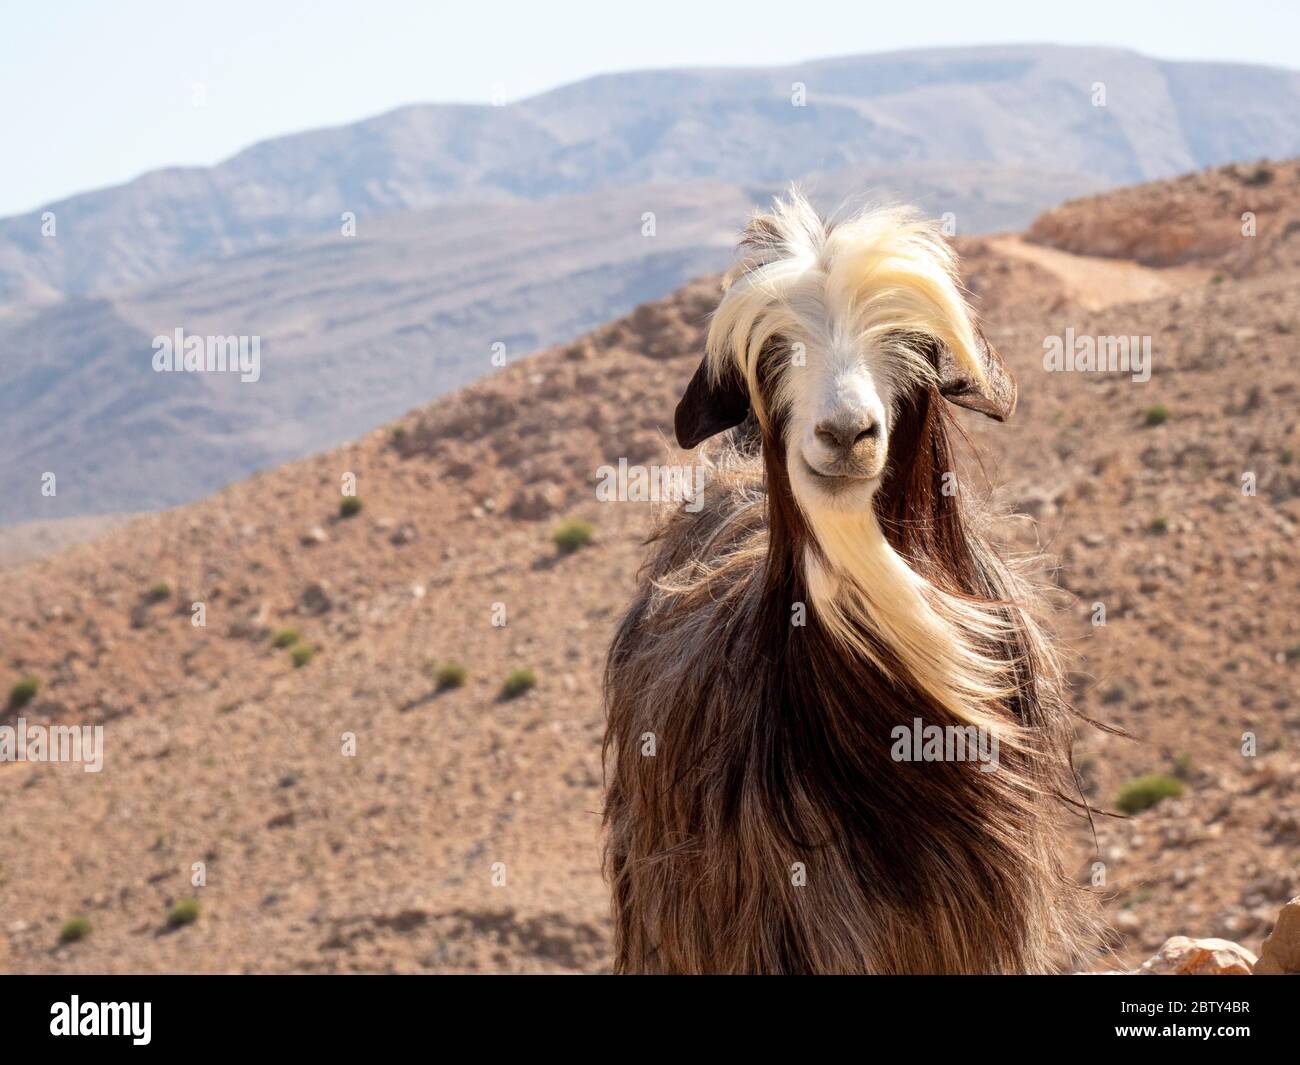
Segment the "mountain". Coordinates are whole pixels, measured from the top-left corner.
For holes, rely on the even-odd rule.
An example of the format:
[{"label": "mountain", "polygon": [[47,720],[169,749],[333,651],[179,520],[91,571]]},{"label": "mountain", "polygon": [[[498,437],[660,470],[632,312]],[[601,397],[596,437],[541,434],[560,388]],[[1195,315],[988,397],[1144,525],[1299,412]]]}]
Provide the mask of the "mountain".
[{"label": "mountain", "polygon": [[[819,61],[767,69],[658,71],[601,76],[504,107],[418,105],[351,125],[268,140],[215,167],[168,169],[0,222],[0,524],[146,510],[193,500],[241,476],[338,443],[497,368],[487,356],[499,341],[511,359],[565,340],[722,265],[748,210],[797,178],[828,208],[874,196],[917,201],[931,214],[953,214],[960,235],[1019,228],[1061,200],[1230,159],[1300,152],[1300,73],[1246,66],[1172,63],[1114,49],[1008,46],[923,51]],[[152,342],[179,329],[191,335],[259,337],[265,372],[259,382],[151,372]],[[58,495],[41,494],[44,474],[58,475]],[[41,235],[44,212],[54,214],[54,236]],[[1105,87],[1105,106],[1093,106],[1097,83]],[[654,214],[654,236],[643,236],[646,214]],[[355,218],[355,235],[344,235],[346,212]]]},{"label": "mountain", "polygon": [[[1,518],[9,521],[160,508],[206,494],[237,477],[335,444],[410,408],[414,403],[494,371],[493,344],[501,343],[508,363],[555,339],[572,337],[692,276],[719,266],[733,237],[721,219],[744,218],[751,204],[739,190],[723,186],[607,193],[577,201],[442,208],[376,219],[352,237],[300,238],[191,268],[184,276],[110,297],[76,297],[0,328],[0,347],[26,356],[5,365],[0,393]],[[260,337],[260,379],[245,382],[236,374],[155,373],[153,340],[179,329],[187,334]],[[658,212],[661,227],[652,239],[641,235],[640,213],[650,206]],[[41,476],[48,470],[58,474],[56,497],[41,495]]]},{"label": "mountain", "polygon": [[[382,216],[359,227],[356,235],[300,237],[190,267],[176,277],[105,296],[74,297],[0,324],[0,350],[16,355],[0,365],[0,523],[157,509],[198,498],[242,475],[326,448],[403,413],[416,403],[497,371],[492,347],[500,342],[506,363],[580,334],[727,262],[743,219],[779,188],[700,183],[606,190],[559,200],[449,206]],[[1024,223],[1028,212],[1094,186],[1067,174],[1025,174],[981,164],[953,174],[914,164],[893,173],[868,167],[810,180],[811,191],[829,208],[859,200],[872,187],[956,217],[959,230]],[[153,340],[179,329],[192,336],[258,336],[262,361],[260,380],[244,383],[232,375],[154,373]],[[57,495],[41,494],[42,476],[57,474]],[[644,213],[656,216],[653,236],[643,233]]]},{"label": "mountain", "polygon": [[[361,224],[381,214],[459,203],[544,200],[616,187],[702,181],[765,185],[861,165],[916,162],[977,163],[1094,175],[1111,184],[1151,179],[1234,160],[1294,154],[1300,146],[1300,72],[1230,64],[1167,62],[1116,49],[1024,45],[917,51],[815,61],[780,68],[638,72],[597,77],[506,106],[416,105],[340,128],[310,131],[261,143],[212,168],[167,168],[114,188],[87,193],[0,222],[0,304],[98,293],[145,282],[189,264],[296,237],[333,233],[343,212],[354,212]],[[42,237],[39,216],[47,209],[57,216],[57,239]],[[1093,84],[1105,85],[1105,106],[1093,104]],[[796,83],[805,87],[805,107],[791,103]]]},{"label": "mountain", "polygon": [[[93,542],[8,570],[0,627],[0,696],[22,675],[41,685],[21,714],[30,723],[103,724],[106,762],[98,775],[64,764],[0,763],[0,807],[15,812],[0,860],[0,969],[25,972],[550,972],[601,971],[609,966],[608,894],[599,871],[602,655],[632,592],[654,514],[650,504],[597,502],[597,469],[608,462],[692,461],[670,446],[673,405],[696,363],[718,282],[710,275],[582,336],[406,413],[393,427],[231,485],[204,501],[141,518]],[[1073,874],[1095,884],[1099,865],[1122,968],[1142,960],[1176,932],[1226,937],[1257,950],[1283,902],[1296,895],[1300,805],[1293,556],[1300,511],[1294,336],[1300,327],[1300,261],[1270,271],[1218,260],[1164,267],[1068,251],[1043,238],[959,237],[964,272],[989,334],[1020,379],[1020,408],[1005,426],[963,414],[1001,501],[1034,518],[1001,526],[1013,549],[1046,545],[1069,603],[1055,621],[1074,658],[1072,698],[1083,715],[1124,729],[1120,737],[1080,724],[1076,766],[1096,816],[1076,824]],[[1145,207],[1178,194],[1184,209],[1210,218],[1259,207],[1253,168],[1091,198],[1060,210],[1094,228],[1143,231],[1145,247],[1172,240],[1168,220]],[[1044,336],[1150,335],[1153,375],[1043,372]],[[1124,784],[1151,772],[1178,776],[1186,791],[1126,820],[1107,816]],[[1260,208],[1260,231],[1272,230],[1300,201],[1294,162],[1275,167],[1273,207]],[[572,513],[595,525],[593,544],[565,556],[550,541],[556,522]],[[300,668],[270,637],[285,628],[317,653]],[[536,672],[537,687],[514,699],[502,694],[507,673],[523,666]],[[468,671],[463,687],[439,690],[433,670],[454,660]],[[343,474],[356,475],[361,513],[340,515]],[[94,931],[76,944],[59,941],[64,921],[83,914]],[[169,908],[197,895],[195,923],[169,929]],[[191,624],[193,602],[206,604],[206,626]],[[1242,756],[1244,732],[1256,737],[1257,757]]]}]

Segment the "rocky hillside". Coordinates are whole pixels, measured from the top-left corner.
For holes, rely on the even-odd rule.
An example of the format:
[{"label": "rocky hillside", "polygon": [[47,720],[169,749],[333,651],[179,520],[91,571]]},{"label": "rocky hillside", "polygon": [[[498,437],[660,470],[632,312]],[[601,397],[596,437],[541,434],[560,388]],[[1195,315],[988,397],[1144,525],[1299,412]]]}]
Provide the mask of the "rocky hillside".
[{"label": "rocky hillside", "polygon": [[[35,696],[5,721],[104,724],[105,764],[95,775],[73,765],[0,764],[0,805],[14,813],[0,855],[0,968],[18,971],[599,971],[608,965],[607,899],[598,868],[602,656],[617,615],[629,598],[652,517],[649,504],[596,502],[595,471],[604,463],[671,460],[671,409],[698,356],[717,281],[708,277],[566,345],[517,364],[341,448],[253,477],[194,505],[141,519],[96,541],[8,571],[0,621],[0,681],[37,680]],[[1300,275],[1222,269],[1223,277],[1097,259],[1004,237],[958,241],[989,332],[1020,378],[1021,406],[1009,425],[970,420],[998,498],[1033,519],[1005,524],[1012,543],[1045,546],[1059,561],[1061,639],[1076,652],[1073,691],[1081,712],[1127,731],[1127,739],[1080,726],[1077,761],[1096,825],[1077,824],[1074,871],[1104,892],[1117,936],[1114,965],[1130,969],[1175,934],[1233,938],[1256,952],[1282,904],[1300,892],[1294,855],[1300,842],[1295,541],[1300,514],[1295,338],[1300,322]],[[1043,371],[1044,337],[1074,332],[1151,336],[1152,377]],[[591,545],[563,554],[551,540],[557,522],[572,514],[595,526]],[[360,510],[345,517],[340,492],[351,474]],[[506,678],[524,668],[536,684],[510,695]],[[193,603],[204,604],[206,626],[192,625]]]},{"label": "rocky hillside", "polygon": [[1263,160],[1253,164],[1236,164],[1189,174],[1174,180],[1137,185],[1100,196],[1070,201],[1041,215],[1028,230],[1028,240],[1080,254],[1132,259],[1142,264],[1163,267],[1190,263],[1234,275],[1257,275],[1300,267],[1300,161],[1277,163]]}]

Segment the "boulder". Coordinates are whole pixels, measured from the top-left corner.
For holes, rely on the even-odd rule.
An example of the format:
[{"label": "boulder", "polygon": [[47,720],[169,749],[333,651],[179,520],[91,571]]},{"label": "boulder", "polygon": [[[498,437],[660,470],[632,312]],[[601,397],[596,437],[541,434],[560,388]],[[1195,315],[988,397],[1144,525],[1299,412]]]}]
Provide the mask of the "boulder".
[{"label": "boulder", "polygon": [[1166,941],[1156,955],[1146,961],[1136,973],[1140,975],[1251,975],[1256,962],[1256,956],[1244,947],[1227,940],[1213,938],[1196,940],[1183,936],[1177,936]]},{"label": "boulder", "polygon": [[1259,960],[1254,970],[1255,975],[1300,975],[1300,897],[1296,897],[1286,904],[1281,911],[1271,933],[1263,943]]}]

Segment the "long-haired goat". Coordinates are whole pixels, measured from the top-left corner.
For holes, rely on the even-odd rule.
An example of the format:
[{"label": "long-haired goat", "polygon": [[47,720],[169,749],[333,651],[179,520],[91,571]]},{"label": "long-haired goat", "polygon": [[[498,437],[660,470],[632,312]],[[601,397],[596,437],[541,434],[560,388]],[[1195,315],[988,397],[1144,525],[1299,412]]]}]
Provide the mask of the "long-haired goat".
[{"label": "long-haired goat", "polygon": [[[797,193],[749,223],[708,335],[707,352],[676,410],[676,435],[686,449],[729,429],[696,513],[676,511],[658,531],[639,594],[616,634],[606,667],[606,874],[612,886],[618,972],[909,973],[1044,972],[1088,951],[1096,930],[1090,896],[1061,872],[1057,810],[1070,801],[1072,724],[1057,654],[1033,616],[1035,589],[985,541],[976,509],[952,485],[951,414],[943,398],[1003,421],[1015,406],[1015,382],[975,324],[957,281],[955,256],[935,228],[898,209],[867,211],[847,223],[827,225]],[[961,758],[960,747],[979,743],[994,759]],[[949,743],[910,752],[917,733]]]}]

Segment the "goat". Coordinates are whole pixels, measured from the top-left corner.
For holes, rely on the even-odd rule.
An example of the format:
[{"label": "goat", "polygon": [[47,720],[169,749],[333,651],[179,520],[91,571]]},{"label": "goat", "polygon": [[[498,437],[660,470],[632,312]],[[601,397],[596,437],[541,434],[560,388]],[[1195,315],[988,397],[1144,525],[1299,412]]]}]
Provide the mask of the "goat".
[{"label": "goat", "polygon": [[[658,527],[636,598],[615,634],[606,665],[605,873],[611,885],[617,972],[728,973],[1046,973],[1088,953],[1099,929],[1092,894],[1062,873],[1058,810],[1070,802],[1072,725],[1058,653],[1036,619],[1039,592],[1021,569],[1002,560],[983,532],[988,517],[953,484],[952,415],[943,399],[1005,421],[1017,402],[1014,379],[976,324],[958,282],[956,255],[935,228],[904,208],[873,209],[831,226],[794,190],[748,224],[708,333],[706,351],[675,412],[675,432],[684,449],[729,430],[721,448],[704,455],[710,477],[693,513],[678,508]],[[993,766],[968,760],[906,760],[905,736],[922,724],[985,740],[998,755]]]}]

